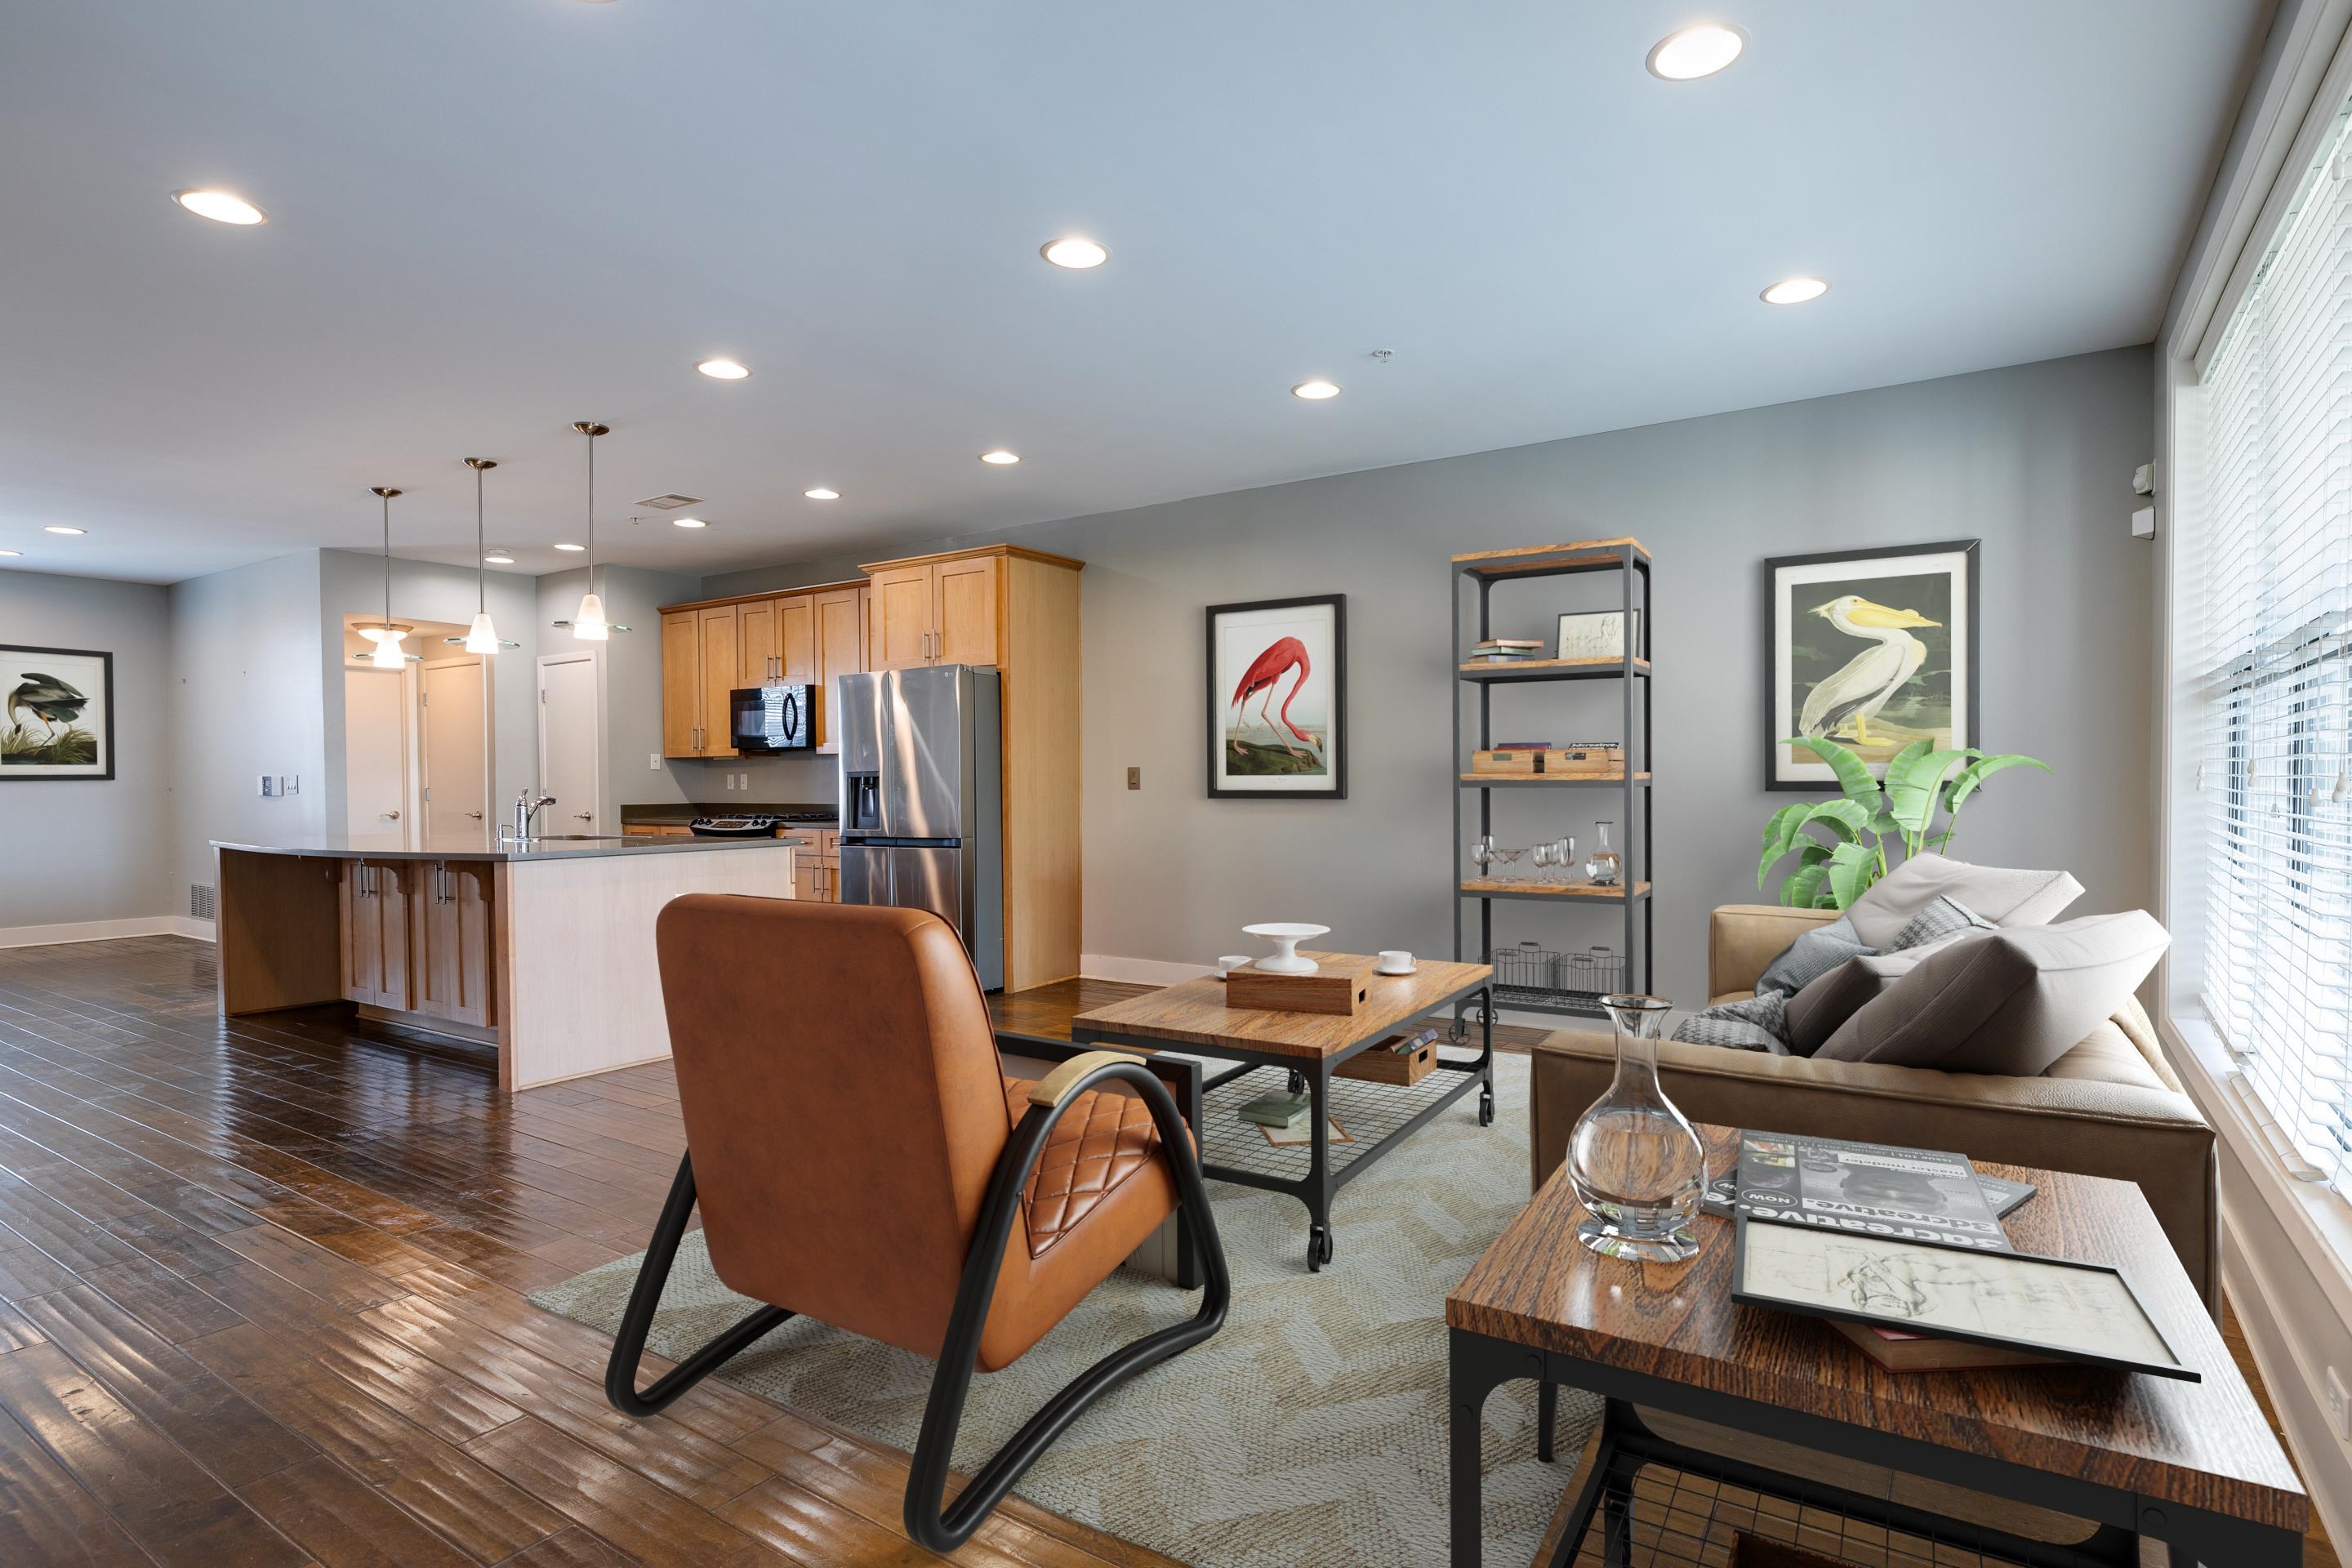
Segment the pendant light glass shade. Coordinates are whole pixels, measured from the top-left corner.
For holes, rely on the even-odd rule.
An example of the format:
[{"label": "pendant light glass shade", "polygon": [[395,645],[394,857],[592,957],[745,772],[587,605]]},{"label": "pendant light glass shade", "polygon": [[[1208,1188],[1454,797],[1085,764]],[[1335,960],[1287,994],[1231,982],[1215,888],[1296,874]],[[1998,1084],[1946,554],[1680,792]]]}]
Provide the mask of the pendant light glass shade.
[{"label": "pendant light glass shade", "polygon": [[600,597],[595,591],[595,569],[593,510],[593,444],[596,437],[608,432],[610,426],[592,421],[578,421],[572,426],[587,438],[587,500],[586,531],[588,582],[587,590],[573,618],[572,632],[576,639],[602,641],[609,639],[609,628]]},{"label": "pendant light glass shade", "polygon": [[499,640],[486,605],[487,567],[485,563],[482,474],[488,469],[498,466],[495,459],[469,458],[463,460],[475,471],[477,481],[478,543],[478,612],[471,624],[463,646],[467,652],[494,656],[499,650]]},{"label": "pendant light glass shade", "polygon": [[375,645],[369,659],[379,668],[401,668],[406,659],[402,645],[408,627],[395,627],[391,618],[391,562],[389,552],[389,500],[404,492],[397,488],[372,486],[372,492],[379,496],[382,505],[383,529],[383,579],[384,596],[384,611],[382,626],[362,629],[362,635],[372,638]]}]

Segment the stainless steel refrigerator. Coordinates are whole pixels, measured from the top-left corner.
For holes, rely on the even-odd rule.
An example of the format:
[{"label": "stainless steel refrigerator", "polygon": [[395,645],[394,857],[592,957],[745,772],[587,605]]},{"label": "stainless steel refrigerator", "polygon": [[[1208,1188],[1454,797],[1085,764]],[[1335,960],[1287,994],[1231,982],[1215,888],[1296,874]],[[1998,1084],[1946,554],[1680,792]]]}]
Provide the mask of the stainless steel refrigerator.
[{"label": "stainless steel refrigerator", "polygon": [[840,901],[928,909],[951,922],[969,949],[984,989],[1002,989],[1003,975],[999,671],[962,665],[940,665],[836,677],[835,729],[839,742]]}]

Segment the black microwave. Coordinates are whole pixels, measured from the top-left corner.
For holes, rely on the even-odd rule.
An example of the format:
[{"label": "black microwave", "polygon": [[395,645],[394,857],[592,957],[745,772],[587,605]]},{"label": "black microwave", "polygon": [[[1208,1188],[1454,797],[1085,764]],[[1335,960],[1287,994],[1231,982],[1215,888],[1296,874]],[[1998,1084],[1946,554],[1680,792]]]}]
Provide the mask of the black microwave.
[{"label": "black microwave", "polygon": [[730,691],[731,727],[730,742],[734,750],[745,754],[771,753],[815,748],[815,689],[813,685],[779,683]]}]

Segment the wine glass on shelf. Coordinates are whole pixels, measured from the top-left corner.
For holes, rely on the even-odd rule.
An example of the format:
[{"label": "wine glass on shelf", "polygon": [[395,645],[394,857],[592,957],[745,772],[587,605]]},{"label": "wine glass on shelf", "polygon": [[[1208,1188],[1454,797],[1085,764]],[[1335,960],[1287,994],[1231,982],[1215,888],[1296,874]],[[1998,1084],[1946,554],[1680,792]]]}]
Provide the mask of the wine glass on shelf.
[{"label": "wine glass on shelf", "polygon": [[1532,862],[1537,873],[1536,879],[1542,882],[1549,883],[1553,880],[1552,870],[1559,863],[1554,858],[1555,845],[1549,842],[1539,842],[1533,846],[1531,852]]},{"label": "wine glass on shelf", "polygon": [[1563,882],[1573,882],[1576,865],[1576,844],[1573,836],[1564,836],[1555,840],[1553,847],[1554,864],[1561,868]]},{"label": "wine glass on shelf", "polygon": [[1469,847],[1470,858],[1478,869],[1478,875],[1483,878],[1487,875],[1496,852],[1496,841],[1490,833],[1473,840]]}]

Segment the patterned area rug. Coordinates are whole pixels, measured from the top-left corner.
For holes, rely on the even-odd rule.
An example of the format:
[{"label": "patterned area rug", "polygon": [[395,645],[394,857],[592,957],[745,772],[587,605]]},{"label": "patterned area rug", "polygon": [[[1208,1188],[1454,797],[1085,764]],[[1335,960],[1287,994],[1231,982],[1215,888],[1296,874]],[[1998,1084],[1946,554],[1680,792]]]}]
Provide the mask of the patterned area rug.
[{"label": "patterned area rug", "polygon": [[[1467,1097],[1342,1191],[1335,1205],[1336,1262],[1318,1276],[1305,1270],[1306,1211],[1295,1199],[1220,1183],[1210,1187],[1234,1281],[1233,1309],[1221,1333],[1104,1398],[1045,1453],[1016,1489],[1039,1505],[1202,1568],[1423,1568],[1448,1557],[1444,1297],[1528,1198],[1527,1057],[1496,1058],[1497,1122],[1481,1130]],[[793,1321],[727,1366],[722,1380],[861,1436],[912,1449],[933,1363],[812,1322]],[[968,1474],[1055,1390],[1114,1346],[1191,1314],[1198,1295],[1123,1268],[1012,1368],[975,1379],[955,1460]],[[1532,1561],[1571,1468],[1536,1462],[1533,1384],[1502,1386],[1486,1406],[1487,1561],[1506,1566]],[[749,1308],[712,1275],[697,1230],[682,1247],[649,1342],[673,1358],[699,1345]],[[632,1257],[532,1295],[538,1305],[612,1332],[638,1268]],[[1562,1392],[1559,1451],[1579,1453],[1599,1405]]]}]

